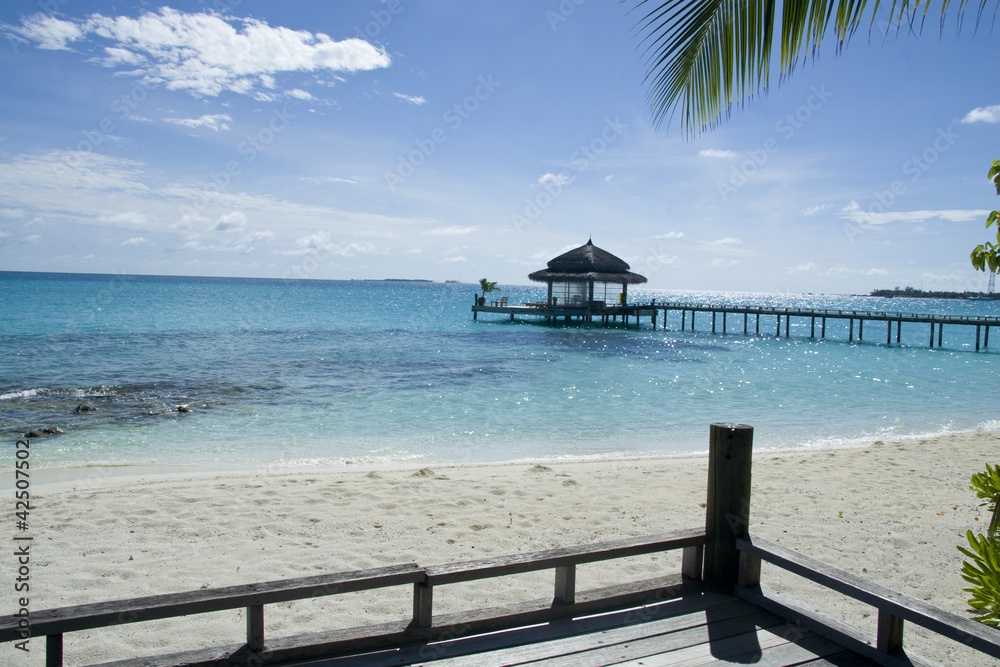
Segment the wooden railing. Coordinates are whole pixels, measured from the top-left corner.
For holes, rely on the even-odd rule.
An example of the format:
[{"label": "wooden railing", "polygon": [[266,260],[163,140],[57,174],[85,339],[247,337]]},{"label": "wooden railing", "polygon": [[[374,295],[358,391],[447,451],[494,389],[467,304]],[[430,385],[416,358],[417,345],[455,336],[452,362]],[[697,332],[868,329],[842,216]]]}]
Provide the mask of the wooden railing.
[{"label": "wooden railing", "polygon": [[[894,658],[904,657],[903,646],[904,621],[908,621],[996,658],[1000,658],[1000,632],[931,604],[884,587],[762,539],[746,537],[737,540],[736,545],[741,555],[736,595],[793,622],[798,622],[819,634],[882,664],[898,664]],[[761,560],[872,606],[878,610],[876,632],[874,637],[803,605],[790,598],[760,586]],[[923,663],[908,655],[905,659]]]},{"label": "wooden railing", "polygon": [[[31,614],[30,631],[33,637],[46,636],[46,666],[53,667],[63,664],[63,634],[84,630],[233,609],[246,608],[246,644],[171,656],[185,662],[198,662],[224,655],[238,663],[259,664],[304,658],[339,651],[393,646],[406,641],[421,641],[517,626],[526,622],[542,622],[569,615],[592,612],[655,599],[661,590],[682,583],[682,577],[699,580],[706,536],[703,530],[682,530],[673,533],[427,567],[411,563],[391,567],[186,592],[39,611]],[[413,615],[408,622],[328,633],[325,637],[291,638],[265,643],[264,605],[408,584],[413,584]],[[433,613],[433,592],[437,586],[550,569],[555,570],[553,600],[505,609],[502,614],[483,614],[487,610],[449,617],[445,623],[436,622]],[[683,549],[682,576],[648,581],[646,586],[626,586],[603,589],[578,602],[576,587],[576,565],[672,550]],[[0,643],[21,639],[18,616],[8,616],[0,620]]]},{"label": "wooden railing", "polygon": [[[26,631],[33,637],[46,636],[46,666],[62,666],[64,634],[84,630],[233,609],[246,609],[246,642],[155,658],[169,664],[235,664],[256,665],[394,647],[413,642],[430,642],[649,603],[704,590],[733,594],[885,665],[928,664],[902,650],[905,620],[1000,659],[1000,632],[749,535],[752,427],[732,424],[711,425],[705,527],[659,535],[426,567],[412,563],[381,568],[52,609],[32,613],[28,619],[13,615],[0,618],[0,642],[24,641]],[[412,616],[401,621],[265,641],[264,605],[412,584]],[[554,570],[553,597],[503,607],[436,616],[434,612],[434,592],[439,586],[543,570]],[[879,614],[875,638],[760,585],[762,560],[878,608]],[[577,592],[576,569],[580,564],[683,549],[681,573],[591,591]],[[129,664],[150,664],[145,659]]]}]

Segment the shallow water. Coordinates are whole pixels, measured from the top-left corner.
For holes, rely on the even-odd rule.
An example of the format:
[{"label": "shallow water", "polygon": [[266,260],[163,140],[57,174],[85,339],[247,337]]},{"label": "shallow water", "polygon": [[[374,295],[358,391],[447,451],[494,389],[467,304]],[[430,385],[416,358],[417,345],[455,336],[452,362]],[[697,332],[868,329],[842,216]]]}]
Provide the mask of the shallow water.
[{"label": "shallow water", "polygon": [[[885,346],[885,324],[868,323],[864,343],[847,343],[847,322],[828,321],[826,341],[809,339],[809,320],[793,321],[790,338],[775,338],[774,318],[761,317],[761,336],[742,336],[742,316],[729,320],[729,335],[710,334],[710,315],[698,315],[698,332],[679,331],[679,313],[671,314],[667,328],[586,328],[510,322],[502,316],[470,317],[475,285],[356,281],[299,281],[0,273],[0,430],[9,442],[31,428],[57,426],[66,433],[33,441],[32,467],[99,465],[215,465],[237,467],[324,465],[357,461],[472,462],[569,456],[648,455],[705,450],[709,423],[725,420],[753,424],[757,447],[844,444],[953,431],[998,428],[996,408],[999,338],[992,349],[975,353],[974,327],[945,327],[944,347],[929,349],[927,325],[903,324],[903,344]],[[810,295],[688,293],[632,289],[630,299],[965,314],[1000,314],[999,303]],[[503,292],[514,303],[544,298],[544,288],[512,287]],[[82,402],[97,409],[84,415],[73,410]]]}]

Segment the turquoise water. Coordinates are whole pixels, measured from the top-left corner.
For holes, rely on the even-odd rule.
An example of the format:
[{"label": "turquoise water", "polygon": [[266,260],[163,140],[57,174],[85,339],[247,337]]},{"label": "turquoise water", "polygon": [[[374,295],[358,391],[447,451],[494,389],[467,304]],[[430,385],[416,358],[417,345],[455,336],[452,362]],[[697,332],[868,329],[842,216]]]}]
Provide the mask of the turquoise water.
[{"label": "turquoise water", "polygon": [[[710,334],[711,316],[699,315],[698,332],[679,331],[679,314],[672,314],[667,328],[584,328],[510,322],[502,316],[470,316],[475,285],[355,281],[298,281],[0,273],[0,432],[9,442],[31,428],[59,427],[64,433],[34,440],[31,466],[52,468],[92,465],[197,465],[235,468],[342,464],[347,461],[480,462],[529,458],[651,455],[705,450],[709,423],[730,420],[754,425],[756,447],[820,446],[997,427],[999,331],[990,350],[975,352],[974,328],[945,327],[944,347],[928,349],[928,326],[903,324],[903,345],[885,346],[885,324],[868,323],[864,343],[847,343],[847,323],[829,321],[826,340],[809,340],[809,321],[793,322],[790,338],[774,338],[774,318],[761,318],[761,336],[742,336],[742,318],[731,319],[728,335]],[[631,299],[969,314],[1000,314],[998,302],[629,290]],[[544,288],[512,287],[504,290],[512,303],[544,298]],[[97,409],[84,415],[74,411],[81,402]]]}]

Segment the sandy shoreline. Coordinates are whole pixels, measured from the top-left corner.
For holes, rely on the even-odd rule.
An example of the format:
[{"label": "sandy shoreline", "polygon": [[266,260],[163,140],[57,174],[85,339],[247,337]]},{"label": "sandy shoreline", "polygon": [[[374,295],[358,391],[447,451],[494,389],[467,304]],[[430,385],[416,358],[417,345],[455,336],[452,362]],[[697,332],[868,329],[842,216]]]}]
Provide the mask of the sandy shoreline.
[{"label": "sandy shoreline", "polygon": [[[688,456],[623,460],[433,466],[433,470],[387,465],[332,470],[215,472],[175,471],[166,475],[102,474],[98,468],[75,481],[55,479],[34,489],[31,607],[37,609],[413,562],[429,565],[703,526],[707,457]],[[1000,433],[967,433],[877,444],[862,448],[755,452],[750,532],[871,580],[961,614],[967,614],[958,550],[966,531],[986,528],[976,497],[968,488],[969,477],[999,459]],[[66,636],[67,664],[78,664],[242,641],[246,621],[236,610],[187,619],[148,623]],[[267,634],[277,636],[408,617],[411,591],[403,588],[272,606],[267,608]],[[441,613],[531,599],[552,586],[550,572],[449,587],[435,596],[435,611]],[[764,566],[763,583],[870,631],[874,630],[873,610]],[[580,568],[578,586],[585,589],[679,570],[679,553]],[[907,643],[914,651],[947,664],[992,664],[990,660],[907,625]],[[34,640],[30,658],[17,664],[41,664],[42,641]],[[0,559],[0,578],[13,581],[12,559]]]}]

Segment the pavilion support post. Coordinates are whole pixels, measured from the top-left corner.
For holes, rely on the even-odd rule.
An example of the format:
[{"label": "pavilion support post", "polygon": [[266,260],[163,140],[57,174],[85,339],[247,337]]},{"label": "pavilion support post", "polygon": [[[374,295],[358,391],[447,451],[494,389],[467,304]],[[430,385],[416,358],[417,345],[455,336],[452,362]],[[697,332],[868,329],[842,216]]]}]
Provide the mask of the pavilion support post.
[{"label": "pavilion support post", "polygon": [[706,512],[706,532],[707,540],[704,557],[704,579],[709,590],[731,594],[738,580],[740,554],[736,547],[736,540],[749,534],[749,521],[753,430],[751,426],[728,423],[711,424]]}]

